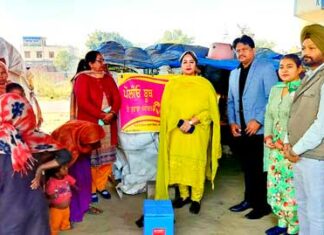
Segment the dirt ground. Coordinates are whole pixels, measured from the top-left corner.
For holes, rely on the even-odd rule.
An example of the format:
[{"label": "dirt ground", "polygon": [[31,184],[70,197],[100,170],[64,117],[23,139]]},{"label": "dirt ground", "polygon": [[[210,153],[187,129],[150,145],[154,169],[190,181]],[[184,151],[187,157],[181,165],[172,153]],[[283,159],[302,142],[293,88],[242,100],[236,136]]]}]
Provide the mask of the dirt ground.
[{"label": "dirt ground", "polygon": [[[243,196],[243,177],[237,159],[230,157],[223,157],[220,162],[220,166],[215,181],[215,187],[214,191],[211,190],[210,183],[206,181],[206,186],[200,214],[198,215],[190,214],[188,205],[183,208],[175,210],[175,234],[180,235],[196,234],[203,235],[256,235],[265,234],[264,231],[268,228],[275,225],[276,221],[274,215],[269,215],[257,220],[248,220],[243,216],[250,211],[238,213],[233,213],[228,210],[229,207],[241,201]],[[138,228],[134,223],[142,213],[143,200],[147,197],[145,193],[137,195],[124,195],[121,200],[114,189],[109,187],[113,197],[109,200],[100,198],[99,204],[97,206],[103,209],[104,213],[100,215],[86,215],[83,222],[74,224],[72,230],[60,233],[66,235],[72,234],[75,235],[138,235],[143,234],[142,229]],[[57,101],[47,101],[41,100],[40,104],[42,108],[44,119],[43,130],[50,132],[63,123],[68,120],[69,100]]]},{"label": "dirt ground", "polygon": [[[266,216],[258,220],[248,220],[243,216],[250,211],[238,213],[229,212],[228,208],[242,199],[243,191],[243,178],[236,159],[227,157],[222,159],[218,173],[215,182],[215,190],[211,191],[210,183],[206,181],[206,187],[201,210],[199,215],[190,214],[188,205],[183,208],[175,210],[175,234],[180,235],[194,234],[205,235],[235,235],[258,235],[263,234],[266,229],[275,225],[275,217],[271,215]],[[104,213],[100,215],[86,215],[83,222],[74,224],[74,229],[61,234],[86,235],[86,234],[97,235],[102,235],[106,234],[119,235],[139,235],[143,233],[141,229],[136,226],[134,222],[138,219],[142,212],[143,200],[147,197],[145,193],[138,195],[126,195],[120,200],[113,188],[109,188],[112,193],[112,199],[108,200],[100,198],[98,206],[104,210]]]}]

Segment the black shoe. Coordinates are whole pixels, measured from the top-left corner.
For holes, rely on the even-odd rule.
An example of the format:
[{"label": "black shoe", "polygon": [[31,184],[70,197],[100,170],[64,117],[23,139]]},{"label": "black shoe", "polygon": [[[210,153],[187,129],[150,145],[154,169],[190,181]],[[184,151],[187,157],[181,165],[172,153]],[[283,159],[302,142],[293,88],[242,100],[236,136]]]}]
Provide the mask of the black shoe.
[{"label": "black shoe", "polygon": [[176,208],[181,208],[185,205],[191,202],[191,199],[189,197],[184,200],[180,197],[176,199],[172,202],[173,207]]},{"label": "black shoe", "polygon": [[192,201],[191,205],[189,209],[190,212],[194,214],[198,214],[200,210],[200,203],[195,201]]},{"label": "black shoe", "polygon": [[111,194],[106,190],[101,190],[103,191],[96,191],[99,192],[102,197],[106,199],[110,199],[111,198]]},{"label": "black shoe", "polygon": [[136,222],[135,220],[136,225],[140,228],[142,228],[144,225],[144,215],[142,215]]},{"label": "black shoe", "polygon": [[246,201],[242,201],[242,202],[229,208],[230,211],[235,212],[241,212],[246,210],[250,208],[251,208],[251,207],[250,203]]},{"label": "black shoe", "polygon": [[92,193],[91,200],[92,203],[98,203],[98,199],[99,201],[98,196],[96,193]]},{"label": "black shoe", "polygon": [[283,234],[285,233],[286,235],[287,229],[288,228],[284,228],[277,226],[273,226],[275,227],[272,227],[265,231],[266,234],[269,235],[276,235]]},{"label": "black shoe", "polygon": [[253,210],[244,216],[248,219],[259,219],[266,215],[270,214],[271,212],[272,211],[267,209],[265,210],[259,210],[253,209]]}]

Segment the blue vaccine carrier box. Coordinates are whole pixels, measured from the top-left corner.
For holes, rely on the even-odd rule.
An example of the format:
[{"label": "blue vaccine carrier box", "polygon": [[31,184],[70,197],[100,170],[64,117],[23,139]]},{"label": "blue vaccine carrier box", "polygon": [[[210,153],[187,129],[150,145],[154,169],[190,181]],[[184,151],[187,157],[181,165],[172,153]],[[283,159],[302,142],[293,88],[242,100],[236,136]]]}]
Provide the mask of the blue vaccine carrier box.
[{"label": "blue vaccine carrier box", "polygon": [[174,235],[174,215],[173,208],[171,202],[171,200],[152,200],[146,199],[148,200],[144,200],[144,235]]}]

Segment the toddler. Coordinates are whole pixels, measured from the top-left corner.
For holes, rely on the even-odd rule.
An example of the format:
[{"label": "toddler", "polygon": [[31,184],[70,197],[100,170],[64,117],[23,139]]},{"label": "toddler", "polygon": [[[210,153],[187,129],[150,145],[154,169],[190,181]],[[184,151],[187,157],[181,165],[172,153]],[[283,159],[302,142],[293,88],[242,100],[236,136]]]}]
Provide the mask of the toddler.
[{"label": "toddler", "polygon": [[46,173],[49,173],[50,177],[46,185],[46,193],[49,199],[50,205],[50,219],[51,235],[56,235],[59,231],[71,229],[70,220],[70,211],[69,207],[72,195],[71,187],[75,187],[75,180],[72,176],[68,175],[68,165],[63,165],[59,167],[50,170]]}]

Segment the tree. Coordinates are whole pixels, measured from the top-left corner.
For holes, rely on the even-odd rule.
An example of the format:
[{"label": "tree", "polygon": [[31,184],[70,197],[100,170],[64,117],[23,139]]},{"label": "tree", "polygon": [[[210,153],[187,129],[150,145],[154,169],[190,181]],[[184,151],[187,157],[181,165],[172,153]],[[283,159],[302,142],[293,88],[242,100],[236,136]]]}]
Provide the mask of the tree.
[{"label": "tree", "polygon": [[272,41],[269,41],[265,39],[258,39],[256,40],[255,41],[256,47],[259,48],[266,48],[273,49],[276,45],[276,43]]},{"label": "tree", "polygon": [[253,38],[254,38],[255,34],[254,34],[249,26],[245,25],[241,25],[237,24],[237,26],[239,30],[241,35],[247,35]]},{"label": "tree", "polygon": [[[267,48],[272,49],[276,46],[275,42],[267,40],[268,39],[255,39],[255,46],[258,48]],[[237,24],[237,26],[242,36],[243,34],[247,35],[253,38],[255,37],[255,33],[253,33],[253,32],[249,26],[245,25],[241,25]]]},{"label": "tree", "polygon": [[176,30],[169,31],[165,31],[162,38],[158,41],[161,43],[171,43],[188,44],[192,44],[194,41],[194,37],[190,37],[188,36],[180,30],[178,29],[174,29]]},{"label": "tree", "polygon": [[119,33],[115,32],[109,32],[111,33],[96,30],[96,31],[88,35],[88,38],[86,42],[86,46],[91,50],[95,50],[99,47],[101,43],[103,43],[107,41],[115,41],[119,43],[125,47],[130,47],[134,45],[129,41],[122,37]]},{"label": "tree", "polygon": [[54,65],[58,70],[66,72],[65,73],[65,74],[73,68],[74,68],[77,60],[77,58],[74,54],[67,50],[62,50],[58,52],[54,59]]}]

